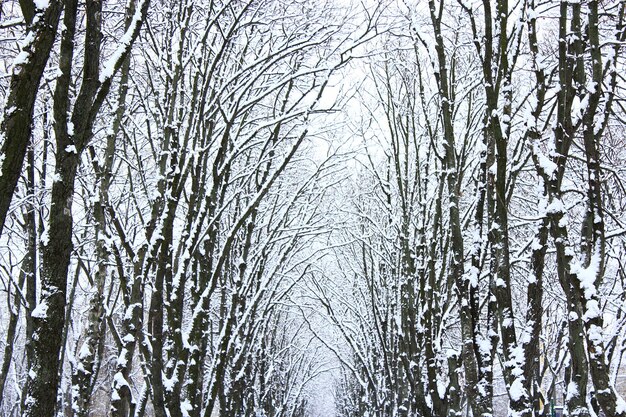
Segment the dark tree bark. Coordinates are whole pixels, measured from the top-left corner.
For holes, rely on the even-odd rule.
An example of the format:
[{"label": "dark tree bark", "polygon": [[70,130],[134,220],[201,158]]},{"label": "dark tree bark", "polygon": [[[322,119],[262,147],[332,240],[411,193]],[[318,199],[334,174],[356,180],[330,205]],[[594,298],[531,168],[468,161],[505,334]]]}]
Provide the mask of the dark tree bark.
[{"label": "dark tree bark", "polygon": [[22,0],[22,5],[25,19],[28,23],[25,44],[15,60],[10,82],[10,86],[0,130],[2,137],[2,143],[0,151],[0,202],[0,236],[3,230],[10,204],[21,173],[28,146],[31,139],[34,107],[38,94],[40,81],[49,58],[55,40],[61,12],[63,6],[61,1],[51,0],[47,8],[43,9],[36,9],[32,1]]}]

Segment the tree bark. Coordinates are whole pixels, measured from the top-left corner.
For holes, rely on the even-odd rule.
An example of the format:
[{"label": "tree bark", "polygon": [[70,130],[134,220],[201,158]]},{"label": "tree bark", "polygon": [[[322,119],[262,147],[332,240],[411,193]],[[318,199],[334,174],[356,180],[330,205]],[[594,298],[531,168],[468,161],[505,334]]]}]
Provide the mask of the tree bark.
[{"label": "tree bark", "polygon": [[57,28],[63,6],[59,0],[50,0],[47,8],[41,9],[35,8],[33,16],[30,20],[30,8],[23,9],[26,20],[30,22],[26,32],[26,39],[20,53],[15,59],[11,77],[10,85],[0,129],[3,141],[0,154],[0,236],[2,234],[10,204],[21,173],[27,149],[31,139],[32,131],[33,113],[41,79],[56,38]]}]

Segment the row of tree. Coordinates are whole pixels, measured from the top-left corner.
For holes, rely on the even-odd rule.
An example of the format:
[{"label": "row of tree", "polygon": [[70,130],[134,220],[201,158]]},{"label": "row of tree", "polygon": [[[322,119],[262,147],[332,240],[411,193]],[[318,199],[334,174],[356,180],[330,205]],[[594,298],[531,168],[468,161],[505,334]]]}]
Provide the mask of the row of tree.
[{"label": "row of tree", "polygon": [[615,388],[626,349],[624,198],[623,175],[625,2],[572,1],[568,2],[430,0],[426,3],[399,5],[400,23],[380,40],[382,52],[367,63],[367,87],[360,95],[364,123],[355,123],[354,132],[364,138],[357,179],[343,191],[352,204],[337,215],[350,219],[351,226],[334,234],[337,248],[325,269],[315,276],[315,292],[326,312],[318,316],[338,328],[343,341],[335,351],[344,366],[337,384],[337,407],[341,416],[460,416],[468,410],[475,416],[505,415],[514,416],[552,415],[550,404],[563,404],[569,416],[625,416],[626,404]]},{"label": "row of tree", "polygon": [[371,18],[356,26],[350,10],[328,3],[238,0],[210,1],[129,0],[126,4],[97,0],[28,0],[1,3],[2,35],[10,75],[1,83],[6,102],[2,124],[2,174],[0,178],[0,253],[2,269],[2,359],[0,371],[1,415],[48,416],[58,415],[173,416],[253,415],[302,417],[311,407],[307,387],[330,366],[316,351],[317,343],[300,318],[293,299],[319,249],[313,244],[322,232],[322,208],[318,203],[334,180],[336,157],[310,153],[317,119],[332,110],[334,103],[321,99],[332,75],[352,58],[352,51],[375,33]]},{"label": "row of tree", "polygon": [[[494,416],[547,416],[551,403],[563,404],[570,416],[626,416],[626,405],[616,386],[626,349],[624,133],[624,89],[625,1],[435,0],[358,6],[333,2],[254,0],[127,0],[19,0],[0,3],[2,60],[7,76],[0,80],[5,105],[0,131],[0,245],[1,319],[0,408],[2,415],[227,416],[320,416],[319,389],[333,390],[336,416]],[[358,139],[345,148],[339,139],[346,134]],[[344,97],[344,116],[337,115]]]}]

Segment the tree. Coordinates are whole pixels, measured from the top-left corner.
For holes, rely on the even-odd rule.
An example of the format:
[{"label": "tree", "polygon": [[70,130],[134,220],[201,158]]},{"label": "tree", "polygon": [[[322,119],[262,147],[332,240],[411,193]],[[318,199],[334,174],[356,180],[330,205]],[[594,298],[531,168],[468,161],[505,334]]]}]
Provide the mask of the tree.
[{"label": "tree", "polygon": [[89,0],[86,4],[85,49],[81,85],[72,110],[70,110],[70,89],[73,67],[78,5],[77,1],[68,0],[65,4],[59,63],[60,75],[57,80],[54,92],[54,130],[56,142],[55,177],[51,194],[51,207],[48,232],[52,238],[43,248],[42,264],[41,291],[39,303],[31,313],[34,323],[32,350],[33,356],[26,387],[25,415],[53,416],[59,382],[59,355],[65,341],[62,338],[65,316],[67,279],[72,249],[72,205],[77,171],[82,155],[93,135],[93,125],[101,106],[110,90],[113,78],[121,66],[138,34],[146,14],[149,2],[143,1],[136,5],[130,24],[117,49],[101,69],[100,57],[102,45],[102,2]]}]

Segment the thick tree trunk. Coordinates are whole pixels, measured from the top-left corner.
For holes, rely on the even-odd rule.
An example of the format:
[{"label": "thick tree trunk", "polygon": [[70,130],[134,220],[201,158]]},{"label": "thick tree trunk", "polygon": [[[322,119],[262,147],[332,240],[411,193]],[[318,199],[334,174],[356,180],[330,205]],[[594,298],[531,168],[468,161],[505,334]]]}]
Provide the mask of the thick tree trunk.
[{"label": "thick tree trunk", "polygon": [[43,263],[41,273],[41,295],[39,303],[32,314],[34,324],[33,345],[33,360],[26,389],[25,416],[44,417],[54,415],[59,377],[59,356],[62,346],[62,337],[65,314],[67,276],[72,249],[72,218],[71,211],[75,176],[80,157],[75,154],[66,154],[59,152],[56,157],[57,167],[56,174],[60,179],[53,184],[51,204],[56,208],[50,212],[49,242],[43,248]]}]

